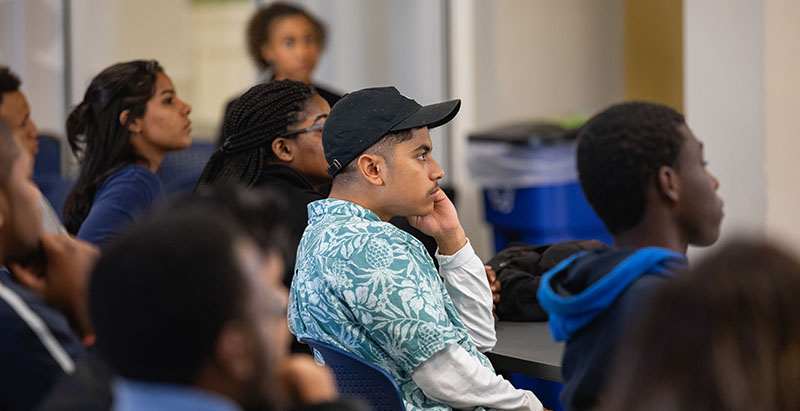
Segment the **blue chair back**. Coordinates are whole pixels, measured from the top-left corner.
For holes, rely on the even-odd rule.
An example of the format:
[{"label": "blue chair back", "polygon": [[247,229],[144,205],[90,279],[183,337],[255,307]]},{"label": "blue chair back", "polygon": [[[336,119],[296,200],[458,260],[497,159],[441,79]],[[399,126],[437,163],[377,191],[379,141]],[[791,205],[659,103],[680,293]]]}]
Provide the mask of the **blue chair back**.
[{"label": "blue chair back", "polygon": [[39,151],[35,158],[33,179],[42,193],[48,200],[56,212],[60,216],[63,205],[72,187],[74,182],[61,176],[61,142],[57,137],[46,135],[38,135],[37,139],[39,143]]},{"label": "blue chair back", "polygon": [[366,402],[374,411],[404,411],[405,407],[402,394],[399,387],[392,377],[383,369],[349,352],[327,343],[311,339],[303,339],[312,349],[315,359],[318,364],[329,366],[334,372],[341,397],[345,399],[359,399]]},{"label": "blue chair back", "polygon": [[164,158],[157,173],[163,182],[166,193],[170,194],[191,191],[194,187],[200,176],[208,160],[216,149],[214,143],[204,142],[193,142],[191,146],[187,149],[168,153]]}]

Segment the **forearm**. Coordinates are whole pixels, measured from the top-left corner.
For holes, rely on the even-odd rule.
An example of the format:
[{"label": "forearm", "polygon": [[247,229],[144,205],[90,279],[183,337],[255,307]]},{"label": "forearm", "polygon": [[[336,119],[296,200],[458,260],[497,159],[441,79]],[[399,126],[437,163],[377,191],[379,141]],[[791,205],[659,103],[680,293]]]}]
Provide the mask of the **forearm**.
[{"label": "forearm", "polygon": [[462,248],[452,255],[445,255],[437,254],[440,266],[440,274],[444,280],[445,286],[470,336],[480,352],[490,351],[496,343],[496,337],[492,312],[492,294],[486,279],[484,265],[474,252],[469,241]]},{"label": "forearm", "polygon": [[532,410],[541,411],[543,408],[541,403],[532,392],[514,388],[509,382],[486,367],[476,358],[467,353],[460,345],[453,344],[440,351],[417,367],[412,375],[412,379],[429,398],[457,409],[471,409],[479,406],[507,410]]}]

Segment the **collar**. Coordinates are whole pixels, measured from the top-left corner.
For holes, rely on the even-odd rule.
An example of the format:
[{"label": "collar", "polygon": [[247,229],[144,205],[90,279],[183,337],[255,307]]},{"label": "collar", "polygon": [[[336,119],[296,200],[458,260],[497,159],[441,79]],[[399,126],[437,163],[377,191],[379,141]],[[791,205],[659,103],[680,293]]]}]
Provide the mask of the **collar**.
[{"label": "collar", "polygon": [[354,203],[345,200],[337,199],[323,199],[310,203],[308,207],[309,223],[315,223],[327,216],[342,216],[355,217],[370,221],[381,222],[383,221],[372,211]]},{"label": "collar", "polygon": [[288,166],[280,164],[274,164],[263,167],[260,180],[261,183],[268,182],[271,180],[280,180],[298,188],[312,190],[316,191],[306,178],[292,168]]},{"label": "collar", "polygon": [[218,394],[189,386],[165,383],[159,383],[129,380],[122,378],[116,378],[113,383],[113,390],[115,398],[114,411],[150,410],[157,411],[175,410],[179,409],[201,411],[241,411],[240,407],[231,400]]}]

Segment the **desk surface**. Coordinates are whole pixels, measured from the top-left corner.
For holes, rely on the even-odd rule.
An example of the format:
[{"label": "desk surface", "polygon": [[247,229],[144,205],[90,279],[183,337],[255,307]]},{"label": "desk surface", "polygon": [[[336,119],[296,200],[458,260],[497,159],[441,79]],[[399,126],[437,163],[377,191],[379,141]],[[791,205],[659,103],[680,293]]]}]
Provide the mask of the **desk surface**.
[{"label": "desk surface", "polygon": [[546,322],[496,322],[497,343],[493,350],[486,354],[498,371],[507,371],[559,382],[563,382],[561,371],[561,361],[564,348],[564,344],[553,341]]}]

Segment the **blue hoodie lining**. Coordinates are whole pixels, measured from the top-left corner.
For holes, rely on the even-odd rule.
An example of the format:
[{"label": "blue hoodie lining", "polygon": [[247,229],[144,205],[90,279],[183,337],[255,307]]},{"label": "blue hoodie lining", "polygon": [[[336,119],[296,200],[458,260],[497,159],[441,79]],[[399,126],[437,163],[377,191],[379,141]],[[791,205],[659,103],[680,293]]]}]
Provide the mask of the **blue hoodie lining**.
[{"label": "blue hoodie lining", "polygon": [[670,275],[677,262],[685,263],[685,256],[662,248],[650,247],[635,252],[620,263],[613,270],[579,294],[566,297],[556,294],[550,283],[553,277],[565,270],[578,258],[582,257],[585,253],[573,256],[564,261],[545,274],[543,281],[544,286],[539,289],[538,297],[540,305],[550,314],[550,328],[556,340],[564,340],[588,323],[598,315],[605,311],[634,280],[645,274]]}]

